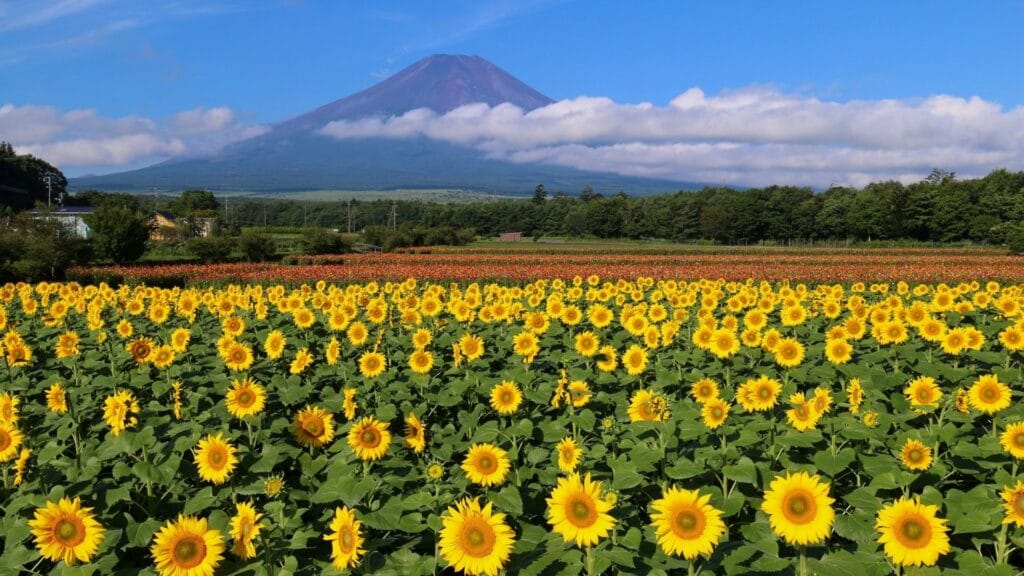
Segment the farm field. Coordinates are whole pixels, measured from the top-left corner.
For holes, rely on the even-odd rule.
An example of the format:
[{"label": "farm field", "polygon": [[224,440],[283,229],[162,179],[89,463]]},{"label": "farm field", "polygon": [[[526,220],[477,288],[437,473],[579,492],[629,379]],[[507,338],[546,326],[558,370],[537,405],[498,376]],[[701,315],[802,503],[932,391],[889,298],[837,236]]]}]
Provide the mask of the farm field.
[{"label": "farm field", "polygon": [[311,256],[290,256],[278,263],[160,264],[82,267],[71,270],[71,276],[87,281],[113,279],[132,283],[205,282],[314,282],[321,280],[340,282],[401,281],[410,278],[433,281],[496,281],[529,282],[538,278],[560,278],[564,280],[596,274],[603,278],[635,278],[643,276],[661,280],[685,278],[716,278],[739,281],[749,278],[814,282],[960,282],[981,279],[1024,281],[1024,260],[999,250],[984,248],[920,248],[874,249],[717,247],[632,245],[587,247],[520,244],[511,246],[413,248],[401,253],[378,253]]},{"label": "farm field", "polygon": [[[523,280],[499,254],[467,265],[515,272],[500,285],[447,274],[444,284],[406,274],[397,281],[302,282],[304,266],[288,266],[293,284],[248,283],[176,288],[41,283],[0,286],[4,365],[0,395],[0,574],[441,574],[1017,574],[1024,562],[1024,408],[1021,404],[1024,352],[1024,293],[1009,259],[924,253],[909,264],[948,280],[788,281],[668,278],[688,255],[674,254],[641,265],[667,274]],[[633,270],[629,255],[583,253],[535,264],[557,277],[590,264],[590,270]],[[458,266],[461,252],[384,257],[380,275]],[[814,276],[837,266],[843,276],[907,254],[837,254],[827,263],[807,264]],[[346,262],[308,266],[344,270],[360,264]],[[780,259],[804,266],[801,254],[783,252]],[[976,275],[980,264],[1003,274]],[[754,254],[723,254],[740,262]]]}]

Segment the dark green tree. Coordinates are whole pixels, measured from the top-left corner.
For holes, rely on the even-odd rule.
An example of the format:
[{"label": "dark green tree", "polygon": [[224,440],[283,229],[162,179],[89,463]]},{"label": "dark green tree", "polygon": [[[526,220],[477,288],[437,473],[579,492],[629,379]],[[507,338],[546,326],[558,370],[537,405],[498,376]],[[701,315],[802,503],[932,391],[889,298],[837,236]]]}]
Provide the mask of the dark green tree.
[{"label": "dark green tree", "polygon": [[241,234],[238,240],[238,245],[244,258],[250,262],[261,262],[272,260],[276,254],[276,243],[272,235],[263,233],[253,230],[245,230]]},{"label": "dark green tree", "polygon": [[152,222],[148,217],[142,216],[136,212],[116,205],[104,205],[85,217],[86,224],[91,228],[92,241],[96,255],[101,258],[108,259],[120,264],[136,261],[144,254],[152,227]]},{"label": "dark green tree", "polygon": [[535,204],[542,204],[546,201],[547,194],[546,190],[543,184],[538,184],[535,188],[532,200]]}]

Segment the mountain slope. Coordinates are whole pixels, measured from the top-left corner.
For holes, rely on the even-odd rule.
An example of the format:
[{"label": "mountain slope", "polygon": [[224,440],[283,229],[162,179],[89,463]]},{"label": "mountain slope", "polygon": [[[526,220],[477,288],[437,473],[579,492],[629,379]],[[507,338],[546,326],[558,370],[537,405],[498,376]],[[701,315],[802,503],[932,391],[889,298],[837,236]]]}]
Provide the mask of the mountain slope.
[{"label": "mountain slope", "polygon": [[71,189],[143,190],[155,187],[170,189],[203,188],[260,192],[271,192],[318,189],[367,190],[442,188],[513,194],[529,194],[537,183],[544,183],[549,190],[563,190],[573,193],[588,185],[603,193],[625,190],[631,193],[665,192],[688,186],[681,183],[624,176],[606,172],[591,172],[543,163],[522,164],[487,158],[484,153],[472,148],[425,138],[395,139],[374,138],[339,140],[321,134],[317,131],[331,121],[395,116],[421,107],[442,114],[469,103],[480,102],[492,105],[508,102],[528,111],[549,104],[553,101],[479,56],[435,55],[418,61],[389,78],[365,90],[277,124],[262,135],[238,142],[210,156],[171,160],[146,168],[115,174],[73,179]]}]

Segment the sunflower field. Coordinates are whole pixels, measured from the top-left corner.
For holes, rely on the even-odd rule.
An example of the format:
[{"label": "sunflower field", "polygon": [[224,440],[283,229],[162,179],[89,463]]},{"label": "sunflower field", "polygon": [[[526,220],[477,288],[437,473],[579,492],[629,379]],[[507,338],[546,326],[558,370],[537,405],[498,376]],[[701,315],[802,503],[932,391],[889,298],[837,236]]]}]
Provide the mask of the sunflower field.
[{"label": "sunflower field", "polygon": [[212,576],[299,574],[910,574],[1014,575],[1024,570],[1024,312],[1024,286],[994,282],[838,284],[709,280],[611,280],[577,277],[510,284],[403,282],[226,285],[178,288],[40,283],[0,286],[0,508],[0,574]]}]

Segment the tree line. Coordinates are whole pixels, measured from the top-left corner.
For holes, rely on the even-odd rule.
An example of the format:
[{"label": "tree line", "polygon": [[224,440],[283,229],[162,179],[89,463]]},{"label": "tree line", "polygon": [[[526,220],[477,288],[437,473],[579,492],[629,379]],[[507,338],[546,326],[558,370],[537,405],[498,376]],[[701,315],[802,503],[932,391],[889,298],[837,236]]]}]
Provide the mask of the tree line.
[{"label": "tree line", "polygon": [[277,226],[319,226],[347,231],[350,213],[353,231],[389,224],[393,208],[399,228],[473,228],[480,235],[496,235],[502,232],[522,232],[529,236],[591,236],[601,238],[656,238],[682,242],[705,240],[726,244],[748,244],[766,241],[782,243],[820,241],[912,240],[937,243],[966,242],[1004,244],[1010,231],[1024,222],[1024,173],[998,169],[979,179],[958,179],[953,173],[936,170],[921,182],[905,185],[896,181],[873,182],[862,188],[834,187],[819,193],[807,187],[781,186],[741,189],[726,187],[714,187],[655,196],[631,197],[622,192],[607,197],[587,188],[576,195],[559,192],[549,195],[540,184],[531,199],[442,204],[410,200],[353,201],[307,203],[284,200],[233,200],[221,215],[231,225],[242,227]]}]

